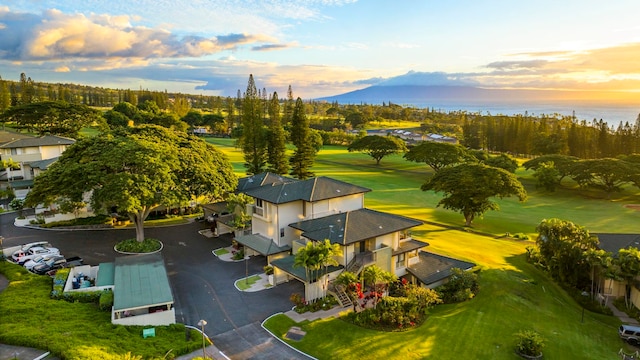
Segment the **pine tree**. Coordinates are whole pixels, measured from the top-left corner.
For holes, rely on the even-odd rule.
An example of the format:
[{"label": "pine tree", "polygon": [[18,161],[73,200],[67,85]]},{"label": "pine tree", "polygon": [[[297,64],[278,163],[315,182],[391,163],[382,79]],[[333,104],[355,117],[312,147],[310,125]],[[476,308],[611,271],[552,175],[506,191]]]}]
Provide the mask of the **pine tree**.
[{"label": "pine tree", "polygon": [[285,102],[284,113],[284,118],[283,120],[284,126],[290,125],[292,121],[293,114],[295,103],[295,102],[293,98],[293,94],[291,85],[289,85],[287,92],[287,98]]},{"label": "pine tree", "polygon": [[290,174],[299,179],[306,179],[314,176],[314,173],[310,170],[313,165],[316,153],[313,144],[309,127],[309,122],[306,116],[304,104],[300,98],[297,98],[292,114],[291,131],[291,141],[296,148],[294,155],[290,158],[291,170]]},{"label": "pine tree", "polygon": [[286,136],[281,122],[280,105],[277,92],[274,92],[269,104],[268,112],[269,114],[269,134],[267,142],[268,142],[268,171],[274,173],[283,175],[288,173],[289,169],[289,164],[286,157]]},{"label": "pine tree", "polygon": [[267,160],[267,156],[266,152],[267,148],[265,132],[261,115],[261,105],[256,86],[252,74],[250,75],[242,106],[242,131],[241,144],[244,156],[246,171],[248,175],[257,174],[263,172],[265,168]]},{"label": "pine tree", "polygon": [[0,77],[0,113],[1,113],[8,109],[11,105],[11,95],[9,91],[9,87],[7,86],[7,82],[3,80]]}]

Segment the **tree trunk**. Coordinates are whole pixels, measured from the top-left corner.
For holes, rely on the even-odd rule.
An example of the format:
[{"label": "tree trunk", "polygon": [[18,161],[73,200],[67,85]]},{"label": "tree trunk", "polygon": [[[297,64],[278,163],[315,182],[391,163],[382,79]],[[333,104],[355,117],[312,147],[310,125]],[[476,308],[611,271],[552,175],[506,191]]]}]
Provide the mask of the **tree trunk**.
[{"label": "tree trunk", "polygon": [[472,222],[474,218],[475,217],[471,214],[464,214],[465,220],[465,226],[470,227]]},{"label": "tree trunk", "polygon": [[136,232],[136,239],[138,242],[142,242],[145,240],[144,231],[144,222],[147,217],[152,209],[157,206],[151,207],[144,207],[136,212],[132,212],[128,213],[129,218],[134,224]]}]

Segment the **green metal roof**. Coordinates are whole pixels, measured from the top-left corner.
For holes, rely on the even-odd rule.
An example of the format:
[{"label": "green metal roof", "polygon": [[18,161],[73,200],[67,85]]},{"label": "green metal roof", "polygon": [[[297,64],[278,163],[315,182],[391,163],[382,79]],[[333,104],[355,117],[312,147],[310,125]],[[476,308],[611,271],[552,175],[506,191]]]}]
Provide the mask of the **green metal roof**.
[{"label": "green metal roof", "polygon": [[99,263],[98,275],[96,281],[96,286],[114,286],[114,277],[115,267],[113,261],[108,263]]},{"label": "green metal roof", "polygon": [[262,235],[258,234],[250,234],[248,235],[240,236],[234,238],[237,242],[254,250],[258,252],[263,256],[267,256],[288,251],[292,248],[288,244],[280,247],[276,245],[274,241]]},{"label": "green metal roof", "polygon": [[[271,261],[271,265],[280,269],[290,274],[296,278],[303,282],[308,282],[305,268],[302,266],[294,266],[295,256],[291,255],[283,258],[276,259]],[[317,272],[313,271],[310,275],[311,275],[311,282],[316,282],[318,275],[324,275],[324,269]],[[341,265],[337,266],[329,266],[326,272],[330,273],[345,268]]]},{"label": "green metal roof", "polygon": [[160,253],[137,255],[132,255],[116,258],[115,263],[114,292],[114,311],[130,309],[174,303],[169,282],[163,259]]}]

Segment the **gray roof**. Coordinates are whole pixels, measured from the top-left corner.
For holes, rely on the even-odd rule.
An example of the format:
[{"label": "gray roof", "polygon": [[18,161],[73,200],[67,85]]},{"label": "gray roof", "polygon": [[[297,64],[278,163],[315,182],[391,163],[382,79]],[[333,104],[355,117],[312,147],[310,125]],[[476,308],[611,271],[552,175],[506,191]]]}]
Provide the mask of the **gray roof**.
[{"label": "gray roof", "polygon": [[26,162],[31,168],[37,168],[42,170],[46,170],[50,165],[57,161],[59,157],[55,157],[53,158],[47,159],[34,161]]},{"label": "gray roof", "polygon": [[332,243],[337,243],[342,245],[346,245],[372,238],[408,229],[423,224],[419,220],[364,208],[347,212],[330,215],[320,218],[302,221],[297,223],[290,224],[289,226],[302,231],[302,236],[315,241],[321,241],[328,238]]},{"label": "gray roof", "polygon": [[32,147],[43,146],[66,145],[70,145],[75,143],[74,139],[59,136],[51,135],[18,139],[0,145],[0,148],[19,148]]},{"label": "gray roof", "polygon": [[408,272],[412,274],[427,286],[447,278],[451,275],[451,269],[455,268],[459,268],[466,271],[474,267],[474,263],[464,261],[428,252],[421,251],[419,253],[420,261],[412,266],[406,268]]},{"label": "gray roof", "polygon": [[624,249],[632,247],[640,248],[640,234],[620,234],[604,233],[602,234],[591,234],[597,236],[599,240],[599,244],[598,247],[602,250],[609,252],[617,256],[620,249]]},{"label": "gray roof", "polygon": [[399,244],[398,248],[392,252],[392,256],[396,256],[396,255],[409,252],[415,250],[420,249],[429,245],[428,243],[413,239],[409,239],[411,240],[401,241]]},{"label": "gray roof", "polygon": [[242,192],[252,197],[276,204],[279,204],[302,200],[309,202],[313,202],[346,196],[356,194],[365,193],[371,191],[370,189],[326,177],[316,177],[311,179],[288,182],[281,182],[252,188]]},{"label": "gray roof", "polygon": [[12,131],[0,130],[0,144],[6,143],[17,139],[26,138],[32,138],[33,136],[28,135],[15,132]]},{"label": "gray roof", "polygon": [[268,172],[253,175],[239,179],[237,187],[237,192],[244,192],[256,188],[267,185],[271,185],[285,183],[297,182],[299,180]]},{"label": "gray roof", "polygon": [[162,305],[173,303],[173,298],[167,274],[161,253],[154,254],[132,255],[115,258],[114,287],[114,311]]},{"label": "gray roof", "polygon": [[271,255],[284,252],[291,250],[291,248],[288,244],[281,247],[277,246],[273,240],[259,234],[250,234],[248,235],[240,236],[234,238],[237,242],[254,250],[265,256]]},{"label": "gray roof", "polygon": [[220,202],[205,204],[203,204],[202,207],[212,212],[213,213],[221,215],[221,214],[225,213],[229,213],[227,206],[228,204],[225,200]]}]

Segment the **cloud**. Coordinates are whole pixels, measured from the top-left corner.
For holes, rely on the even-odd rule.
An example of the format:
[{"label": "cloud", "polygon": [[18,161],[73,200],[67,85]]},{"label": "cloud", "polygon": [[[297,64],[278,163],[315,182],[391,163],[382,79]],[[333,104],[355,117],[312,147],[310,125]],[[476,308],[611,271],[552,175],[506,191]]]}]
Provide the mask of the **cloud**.
[{"label": "cloud", "polygon": [[274,42],[274,37],[239,33],[228,34],[210,38],[194,35],[177,36],[165,29],[131,25],[132,17],[102,15],[66,14],[56,10],[47,10],[41,16],[6,11],[0,12],[0,23],[5,24],[0,29],[0,59],[9,60],[27,61],[83,59],[148,59],[198,57],[219,53],[226,50],[233,50],[242,45],[269,42]]},{"label": "cloud", "polygon": [[289,48],[292,46],[285,44],[265,44],[263,45],[255,46],[250,49],[253,51],[266,51],[279,50]]},{"label": "cloud", "polygon": [[508,55],[506,60],[491,62],[483,67],[489,70],[475,75],[477,80],[484,85],[494,87],[521,87],[555,89],[608,90],[636,90],[640,88],[640,64],[637,60],[640,56],[640,43],[626,43],[607,47],[588,49],[577,51],[555,51],[520,53]]},{"label": "cloud", "polygon": [[421,72],[409,71],[408,73],[379,82],[378,85],[383,86],[415,85],[432,86],[470,86],[479,84],[469,74],[437,72]]}]

